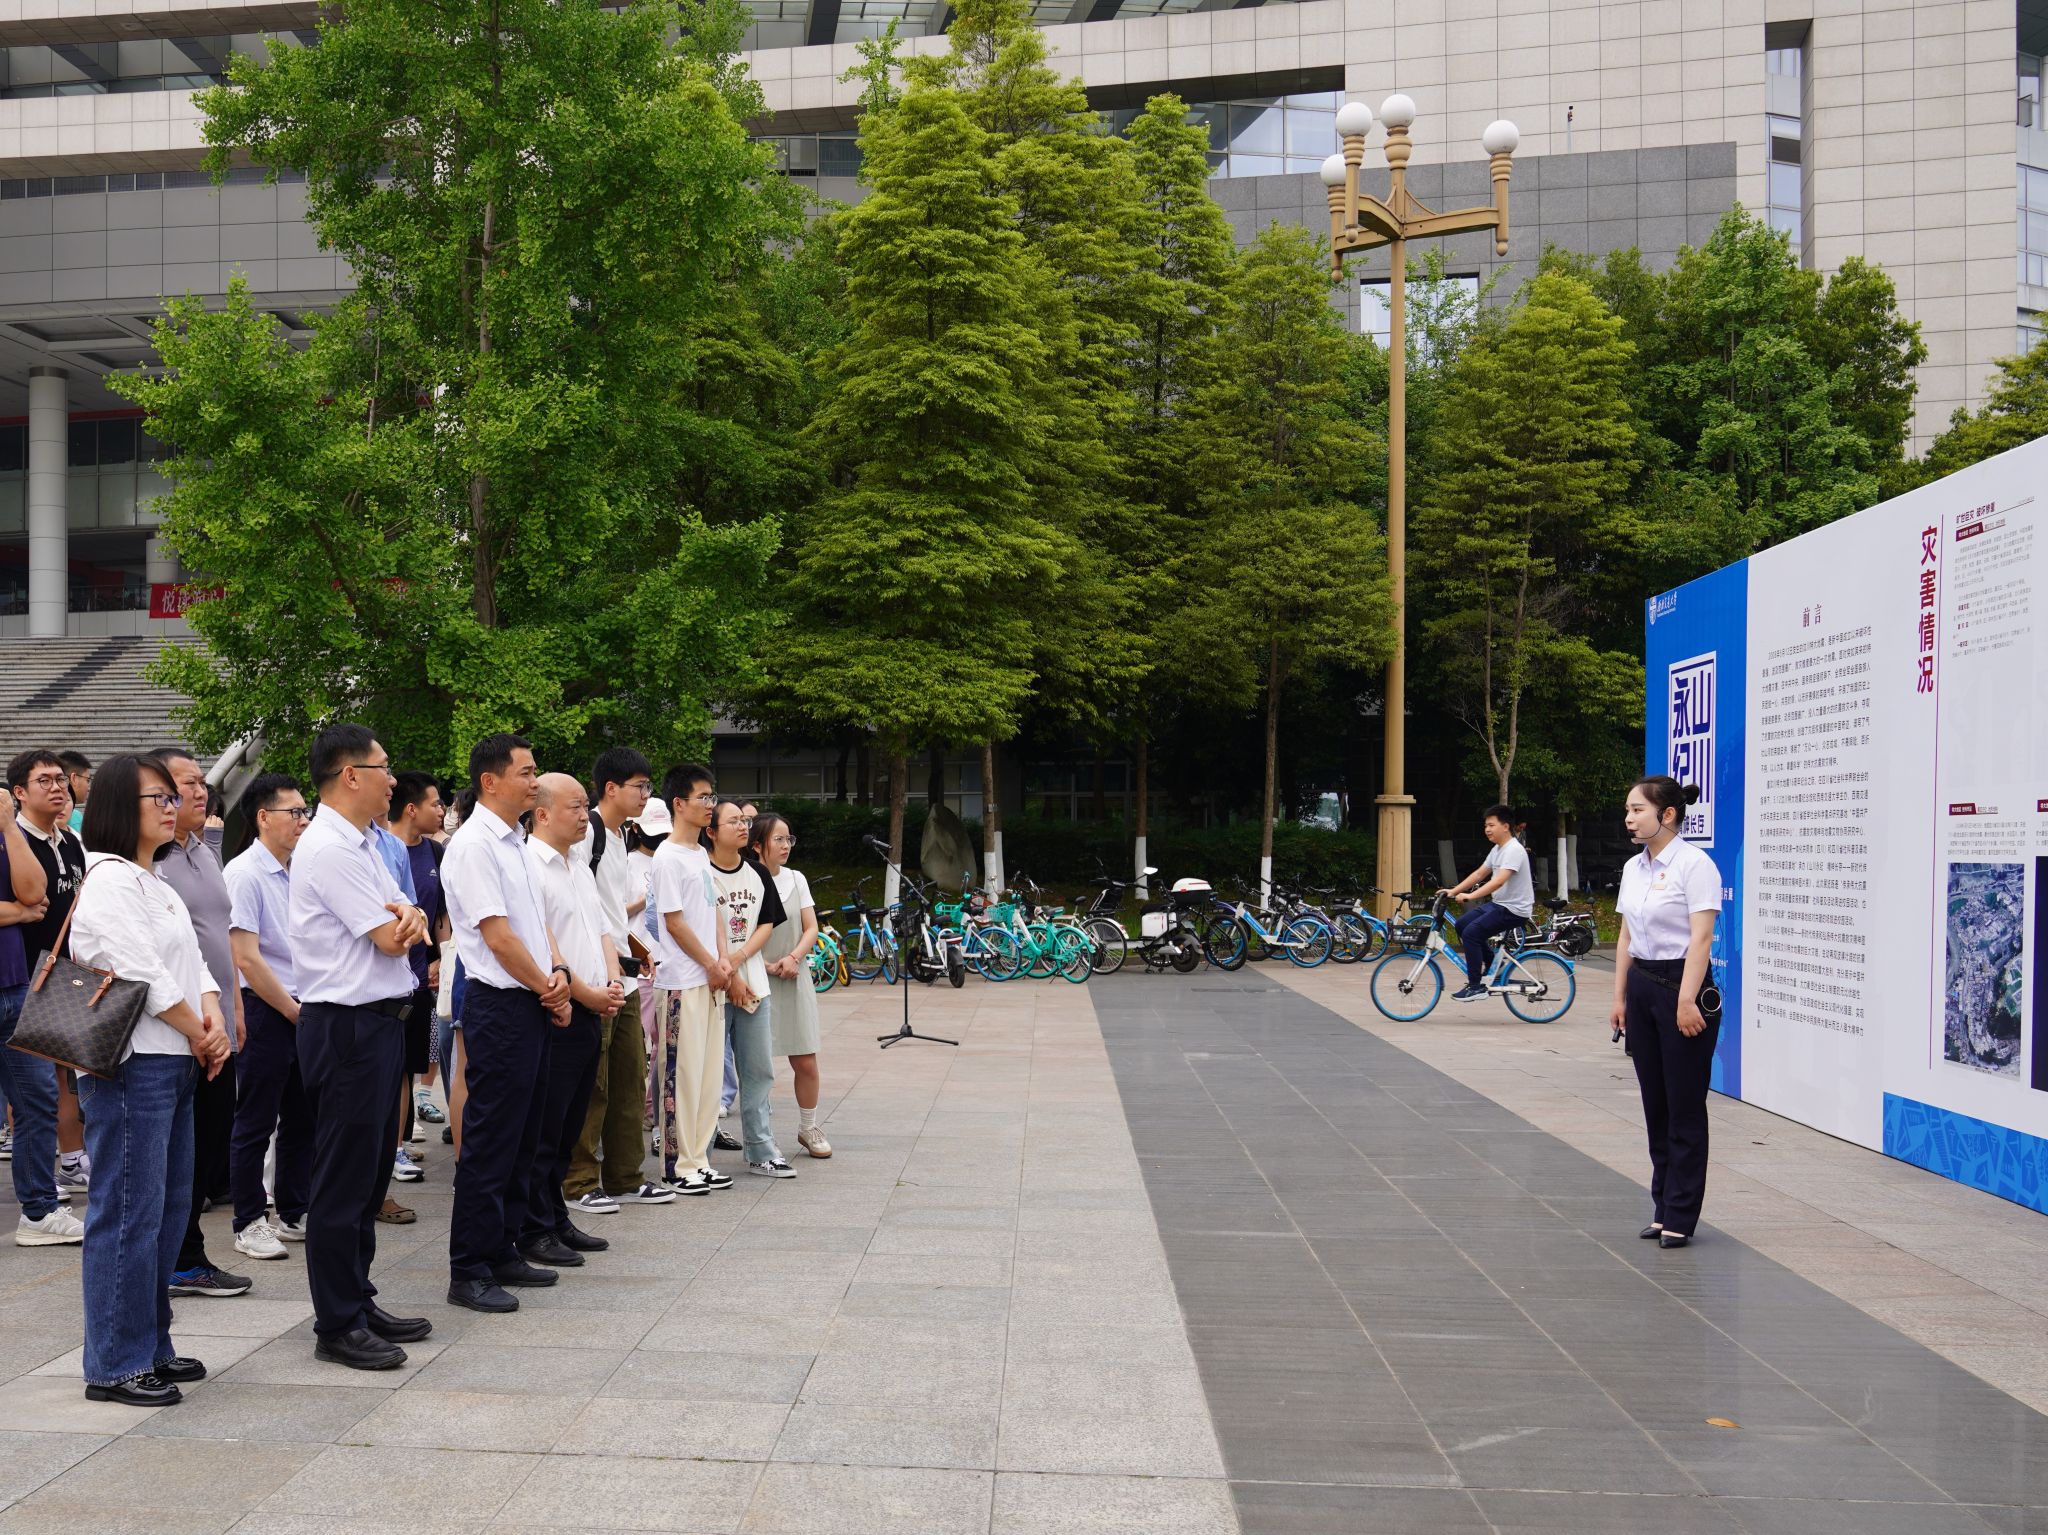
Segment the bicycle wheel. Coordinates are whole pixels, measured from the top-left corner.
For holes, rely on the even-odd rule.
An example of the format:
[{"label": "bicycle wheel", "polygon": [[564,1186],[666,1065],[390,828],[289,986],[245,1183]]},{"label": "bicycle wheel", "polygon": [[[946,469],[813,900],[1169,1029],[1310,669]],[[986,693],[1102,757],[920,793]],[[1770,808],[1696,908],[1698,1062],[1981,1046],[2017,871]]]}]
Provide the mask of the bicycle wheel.
[{"label": "bicycle wheel", "polygon": [[1029,938],[1025,946],[1026,964],[1024,973],[1034,978],[1049,979],[1058,974],[1060,956],[1057,935],[1050,922],[1040,921],[1029,924]]},{"label": "bicycle wheel", "polygon": [[1421,950],[1397,950],[1387,954],[1376,965],[1371,975],[1370,990],[1374,1004],[1383,1015],[1397,1021],[1415,1021],[1424,1017],[1434,1008],[1443,990],[1442,974],[1433,955]]},{"label": "bicycle wheel", "polygon": [[1019,942],[1015,934],[1006,928],[987,928],[980,935],[980,948],[976,962],[983,975],[991,981],[1005,981],[1017,975],[1022,967],[1023,961]]},{"label": "bicycle wheel", "polygon": [[851,980],[870,981],[883,975],[888,963],[885,949],[864,929],[846,956],[846,967]]},{"label": "bicycle wheel", "polygon": [[1370,943],[1370,930],[1351,913],[1340,913],[1332,921],[1333,940],[1330,957],[1334,962],[1341,964],[1357,963],[1363,958]]},{"label": "bicycle wheel", "polygon": [[1085,930],[1093,947],[1091,962],[1094,972],[1099,975],[1113,974],[1122,968],[1127,958],[1128,937],[1120,923],[1111,918],[1097,917],[1088,920]]},{"label": "bicycle wheel", "polygon": [[1321,965],[1330,957],[1333,945],[1333,931],[1327,923],[1317,918],[1302,916],[1292,920],[1283,928],[1281,937],[1286,946],[1282,951],[1291,962],[1301,968],[1313,968]]},{"label": "bicycle wheel", "polygon": [[1057,973],[1072,984],[1083,984],[1092,977],[1095,946],[1086,933],[1078,929],[1064,929],[1057,935]]},{"label": "bicycle wheel", "polygon": [[1235,971],[1246,963],[1246,934],[1242,923],[1233,917],[1219,917],[1212,922],[1204,939],[1204,951],[1211,964],[1224,971]]},{"label": "bicycle wheel", "polygon": [[1507,988],[1503,997],[1510,1011],[1519,1018],[1532,1023],[1548,1023],[1562,1016],[1575,1000],[1576,982],[1572,966],[1558,955],[1542,950],[1525,950],[1511,956],[1510,967],[1500,979]]},{"label": "bicycle wheel", "polygon": [[1354,912],[1351,918],[1363,928],[1367,939],[1360,952],[1360,961],[1370,961],[1376,959],[1386,952],[1390,941],[1390,930],[1388,924],[1367,912]]},{"label": "bicycle wheel", "polygon": [[814,992],[823,994],[831,990],[838,981],[840,965],[837,951],[820,946],[813,949],[809,965]]},{"label": "bicycle wheel", "polygon": [[967,966],[963,953],[958,945],[948,944],[944,950],[944,961],[946,977],[954,990],[963,988],[966,980]]}]

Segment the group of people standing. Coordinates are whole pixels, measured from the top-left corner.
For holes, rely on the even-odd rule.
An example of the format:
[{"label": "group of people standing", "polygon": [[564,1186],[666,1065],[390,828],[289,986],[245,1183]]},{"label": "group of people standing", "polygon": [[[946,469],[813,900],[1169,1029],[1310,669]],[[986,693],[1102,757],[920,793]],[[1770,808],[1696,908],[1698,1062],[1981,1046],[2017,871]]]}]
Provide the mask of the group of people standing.
[{"label": "group of people standing", "polygon": [[[86,1396],[163,1406],[206,1369],[172,1349],[169,1305],[176,1295],[231,1296],[251,1287],[208,1257],[197,1219],[209,1195],[232,1198],[236,1250],[269,1259],[303,1243],[318,1358],[358,1369],[393,1369],[433,1323],[383,1310],[370,1277],[378,1222],[396,1219],[389,1184],[402,1172],[415,1075],[439,1068],[456,1161],[447,1301],[486,1314],[516,1310],[518,1289],[550,1285],[610,1245],[571,1219],[731,1187],[711,1161],[729,1069],[739,1103],[749,1173],[794,1177],[774,1139],[768,1102],[775,1053],[792,1057],[806,1155],[832,1154],[818,1123],[817,1012],[806,960],[819,928],[786,821],[717,798],[711,774],[691,765],[669,771],[657,803],[647,759],[624,747],[599,757],[589,790],[571,774],[539,772],[530,743],[506,733],[476,743],[452,836],[431,778],[398,772],[369,728],[342,723],[319,732],[308,758],[316,809],[290,776],[259,774],[242,798],[251,843],[224,867],[205,836],[207,789],[199,763],[181,750],[112,758],[100,767],[78,831],[35,829],[71,803],[54,753],[25,753],[9,770],[21,811],[0,842],[0,925],[18,908],[60,924],[42,946],[149,987],[146,1010],[117,1073],[76,1083],[92,1189],[82,1224],[39,1186],[56,1163],[56,1081],[71,1074],[0,1048],[0,1080],[13,1111],[24,1245],[83,1242]],[[12,1031],[27,978],[21,917],[0,928],[0,1045]],[[442,945],[453,939],[452,1007],[437,1021]],[[60,876],[42,879],[31,834],[49,840]],[[662,1162],[658,1177],[643,1175],[649,1127]],[[648,1083],[647,1014],[659,1069]],[[651,1007],[640,994],[651,961]]]}]

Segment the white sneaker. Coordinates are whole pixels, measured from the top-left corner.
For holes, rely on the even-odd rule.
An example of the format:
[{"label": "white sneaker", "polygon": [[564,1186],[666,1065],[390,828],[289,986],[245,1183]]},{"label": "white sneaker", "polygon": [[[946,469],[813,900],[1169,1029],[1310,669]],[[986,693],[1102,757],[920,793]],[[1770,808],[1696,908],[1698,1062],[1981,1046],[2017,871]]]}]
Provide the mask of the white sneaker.
[{"label": "white sneaker", "polygon": [[799,1130],[797,1137],[798,1143],[812,1158],[827,1159],[832,1156],[832,1149],[820,1126],[813,1125]]},{"label": "white sneaker", "polygon": [[588,1214],[601,1215],[617,1214],[620,1210],[619,1201],[601,1190],[591,1191],[580,1197],[571,1204],[570,1209]]},{"label": "white sneaker", "polygon": [[56,1186],[60,1194],[88,1191],[90,1186],[90,1165],[82,1155],[75,1164],[67,1165],[60,1160],[55,1177]]},{"label": "white sneaker", "polygon": [[82,1243],[85,1232],[84,1225],[66,1209],[58,1207],[36,1222],[23,1215],[18,1217],[15,1240],[16,1246],[31,1247]]},{"label": "white sneaker", "polygon": [[275,1235],[283,1241],[289,1242],[302,1243],[306,1240],[306,1228],[303,1218],[296,1222],[286,1220],[280,1217],[268,1217],[268,1224]]},{"label": "white sneaker", "polygon": [[748,1171],[754,1175],[782,1179],[795,1178],[796,1172],[778,1153],[765,1161],[748,1163]]},{"label": "white sneaker", "polygon": [[255,1259],[283,1259],[286,1255],[283,1244],[266,1220],[259,1218],[235,1234],[234,1245],[238,1252]]},{"label": "white sneaker", "polygon": [[423,1172],[420,1166],[415,1162],[404,1148],[398,1148],[395,1158],[392,1178],[398,1182],[413,1182],[422,1180]]},{"label": "white sneaker", "polygon": [[680,1195],[693,1196],[709,1195],[712,1186],[694,1171],[679,1174],[674,1178],[667,1181],[665,1186]]},{"label": "white sneaker", "polygon": [[637,1190],[617,1197],[619,1203],[656,1204],[672,1203],[676,1196],[675,1190],[663,1182],[644,1182]]}]

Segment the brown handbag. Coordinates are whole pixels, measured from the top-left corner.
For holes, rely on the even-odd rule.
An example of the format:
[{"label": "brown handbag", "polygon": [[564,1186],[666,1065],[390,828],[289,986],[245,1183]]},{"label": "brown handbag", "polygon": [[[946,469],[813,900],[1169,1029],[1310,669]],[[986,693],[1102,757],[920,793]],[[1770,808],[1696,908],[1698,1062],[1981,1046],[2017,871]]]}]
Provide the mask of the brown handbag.
[{"label": "brown handbag", "polygon": [[93,871],[88,869],[51,949],[40,955],[10,1043],[11,1047],[104,1080],[115,1076],[146,1007],[149,989],[146,983],[121,979],[113,972],[79,964],[64,955],[65,942],[83,890]]}]

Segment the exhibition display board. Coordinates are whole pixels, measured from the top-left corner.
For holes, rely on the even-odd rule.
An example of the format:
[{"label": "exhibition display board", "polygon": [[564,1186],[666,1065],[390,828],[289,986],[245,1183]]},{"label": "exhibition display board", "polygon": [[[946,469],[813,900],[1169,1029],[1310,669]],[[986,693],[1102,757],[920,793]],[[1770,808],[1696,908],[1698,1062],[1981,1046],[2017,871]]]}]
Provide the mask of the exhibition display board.
[{"label": "exhibition display board", "polygon": [[1727,1001],[1712,1085],[1719,1091],[2034,1208],[2048,1211],[2048,576],[2042,497],[2048,493],[2048,439],[2038,440],[1651,599],[1646,607],[1646,765],[1702,787],[1684,833],[1714,855],[1725,885],[1714,958]]}]

